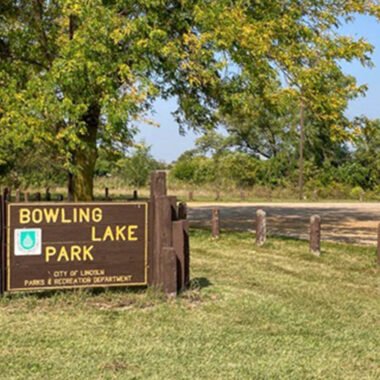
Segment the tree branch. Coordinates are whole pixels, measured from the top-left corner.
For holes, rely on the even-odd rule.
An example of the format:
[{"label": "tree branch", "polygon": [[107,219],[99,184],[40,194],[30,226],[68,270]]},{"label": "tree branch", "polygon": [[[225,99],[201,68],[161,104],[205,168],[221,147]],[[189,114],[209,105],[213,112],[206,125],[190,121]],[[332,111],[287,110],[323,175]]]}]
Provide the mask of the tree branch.
[{"label": "tree branch", "polygon": [[49,45],[48,38],[46,32],[44,28],[44,21],[43,6],[43,2],[40,0],[35,0],[36,7],[37,7],[35,16],[36,16],[37,25],[41,26],[40,27],[41,44],[44,50],[45,57],[49,63],[49,67],[50,66],[52,58],[52,56],[49,50]]}]

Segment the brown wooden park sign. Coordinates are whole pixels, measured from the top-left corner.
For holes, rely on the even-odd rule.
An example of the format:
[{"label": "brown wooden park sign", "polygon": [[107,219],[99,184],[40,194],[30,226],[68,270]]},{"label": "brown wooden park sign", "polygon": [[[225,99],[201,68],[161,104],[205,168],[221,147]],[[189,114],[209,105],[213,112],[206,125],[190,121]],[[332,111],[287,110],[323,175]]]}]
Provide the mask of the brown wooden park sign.
[{"label": "brown wooden park sign", "polygon": [[30,291],[56,289],[122,286],[154,286],[162,288],[167,294],[173,295],[189,285],[189,252],[188,223],[186,219],[186,207],[183,203],[177,206],[177,198],[167,196],[166,173],[161,171],[151,174],[151,199],[128,202],[88,202],[84,203],[38,202],[12,203],[6,191],[2,197],[1,206],[1,241],[2,251],[0,292]]}]

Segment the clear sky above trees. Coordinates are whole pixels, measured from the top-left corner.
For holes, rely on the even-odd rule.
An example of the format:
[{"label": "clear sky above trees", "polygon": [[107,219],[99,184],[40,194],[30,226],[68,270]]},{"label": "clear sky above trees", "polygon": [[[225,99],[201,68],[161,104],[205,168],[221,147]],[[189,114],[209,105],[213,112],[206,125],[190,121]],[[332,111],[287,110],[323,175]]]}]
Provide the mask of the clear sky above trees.
[{"label": "clear sky above trees", "polygon": [[[362,67],[358,62],[343,65],[345,72],[349,73],[355,76],[360,84],[368,84],[369,89],[366,96],[351,102],[347,112],[350,117],[357,116],[363,114],[371,118],[380,118],[380,105],[379,101],[380,87],[380,24],[373,18],[365,16],[359,16],[353,23],[342,26],[342,32],[349,35],[362,36],[375,46],[375,50],[372,57],[376,67],[371,69]],[[192,131],[188,131],[185,136],[181,136],[178,131],[178,127],[170,113],[175,109],[176,103],[174,99],[167,101],[160,100],[156,104],[156,112],[153,118],[161,124],[160,128],[153,127],[149,125],[145,125],[141,126],[141,130],[140,137],[146,140],[147,144],[152,145],[152,152],[155,158],[169,162],[174,160],[183,152],[194,147],[194,142],[197,137]]]}]

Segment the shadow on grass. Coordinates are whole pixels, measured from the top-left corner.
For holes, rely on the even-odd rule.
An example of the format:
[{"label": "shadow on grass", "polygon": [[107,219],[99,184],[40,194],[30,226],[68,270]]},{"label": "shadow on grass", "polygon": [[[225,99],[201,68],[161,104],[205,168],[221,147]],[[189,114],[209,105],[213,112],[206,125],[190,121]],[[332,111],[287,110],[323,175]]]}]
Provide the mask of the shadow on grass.
[{"label": "shadow on grass", "polygon": [[[220,238],[226,237],[234,235],[244,236],[249,237],[250,235],[254,241],[256,237],[255,232],[248,229],[244,230],[240,230],[231,228],[224,228],[220,230]],[[299,237],[280,235],[275,234],[271,233],[267,233],[267,242],[266,244],[270,243],[270,239],[272,238],[278,241],[290,242],[299,243],[307,243],[307,240]],[[209,226],[204,226],[199,225],[195,226],[190,226],[190,235],[194,237],[198,236],[207,237],[211,238],[211,230]]]},{"label": "shadow on grass", "polygon": [[28,291],[15,293],[5,293],[6,297],[15,299],[24,297],[31,296],[38,299],[47,299],[56,297],[62,295],[76,294],[80,294],[92,296],[96,296],[101,295],[105,293],[118,294],[139,294],[145,292],[148,288],[145,286],[140,286],[136,287],[112,287],[90,288],[82,288],[60,289],[45,290],[41,291],[35,290]]},{"label": "shadow on grass", "polygon": [[305,239],[300,238],[296,237],[273,234],[269,234],[271,235],[268,235],[267,239],[273,238],[277,240],[278,241],[288,242],[299,243],[307,243],[309,242]]},{"label": "shadow on grass", "polygon": [[192,279],[191,279],[189,288],[192,289],[196,288],[201,289],[213,286],[213,283],[208,280],[207,278],[203,277],[197,277]]},{"label": "shadow on grass", "polygon": [[[62,289],[57,289],[38,291],[39,290],[14,293],[5,293],[6,297],[12,299],[18,299],[31,296],[36,299],[52,299],[61,295],[82,295],[91,297],[94,296],[99,296],[106,293],[112,295],[120,295],[133,294],[131,295],[143,294],[153,290],[153,292],[157,291],[157,294],[161,294],[160,290],[153,287],[142,286],[126,287],[123,286],[119,287],[80,288]],[[207,278],[201,277],[198,277],[191,279],[189,289],[201,289],[209,287],[213,285]]]}]

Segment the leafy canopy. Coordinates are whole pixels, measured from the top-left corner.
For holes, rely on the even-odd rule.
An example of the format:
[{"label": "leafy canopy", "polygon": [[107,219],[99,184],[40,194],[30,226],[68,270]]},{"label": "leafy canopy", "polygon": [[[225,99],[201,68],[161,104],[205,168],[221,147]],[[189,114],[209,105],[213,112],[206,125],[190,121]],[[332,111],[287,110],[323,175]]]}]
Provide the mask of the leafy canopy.
[{"label": "leafy canopy", "polygon": [[[136,128],[136,122],[144,118],[157,97],[178,97],[178,108],[175,115],[181,126],[206,129],[216,125],[221,115],[232,115],[235,109],[248,107],[250,98],[265,95],[264,107],[286,96],[305,102],[311,112],[338,135],[344,132],[339,123],[348,99],[362,91],[353,78],[344,77],[338,61],[358,59],[364,64],[369,64],[372,48],[365,40],[338,35],[336,28],[342,20],[350,19],[354,13],[365,13],[379,16],[379,7],[375,1],[353,0],[258,1],[236,0],[3,0],[0,13],[0,163],[5,164],[9,158],[19,156],[27,145],[46,145],[54,154],[54,158],[71,173],[81,176],[78,152],[97,148],[87,137],[91,126],[96,145],[118,147],[131,144]],[[88,154],[88,160],[96,161],[96,154]],[[93,168],[95,163],[91,162],[86,168]],[[329,86],[337,82],[340,77],[339,86]]]}]

